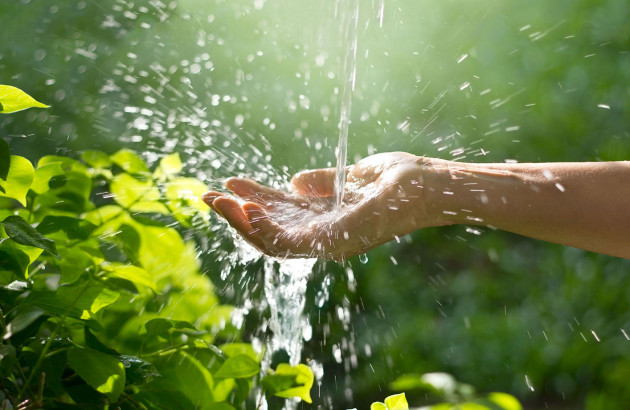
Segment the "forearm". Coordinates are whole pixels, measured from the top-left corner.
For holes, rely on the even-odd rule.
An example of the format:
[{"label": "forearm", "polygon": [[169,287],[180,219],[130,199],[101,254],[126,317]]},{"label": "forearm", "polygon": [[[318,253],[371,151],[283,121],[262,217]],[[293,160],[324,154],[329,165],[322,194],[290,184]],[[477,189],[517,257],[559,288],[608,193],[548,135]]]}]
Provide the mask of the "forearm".
[{"label": "forearm", "polygon": [[630,162],[552,163],[528,164],[479,164],[461,163],[439,160],[432,160],[425,173],[425,199],[428,213],[440,224],[465,224],[489,226],[535,238],[630,259]]}]

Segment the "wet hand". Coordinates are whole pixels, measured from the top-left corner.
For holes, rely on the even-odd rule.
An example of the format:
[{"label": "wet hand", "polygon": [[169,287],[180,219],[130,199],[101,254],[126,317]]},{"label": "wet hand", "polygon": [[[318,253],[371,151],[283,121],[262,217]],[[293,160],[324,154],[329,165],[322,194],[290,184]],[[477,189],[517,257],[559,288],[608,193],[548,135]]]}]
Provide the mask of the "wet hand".
[{"label": "wet hand", "polygon": [[372,155],[347,168],[347,179],[342,206],[334,208],[334,191],[335,169],[331,168],[305,171],[296,174],[291,180],[291,192],[286,192],[261,185],[249,179],[231,178],[224,183],[232,195],[211,191],[203,194],[203,200],[232,226],[247,241],[262,252],[279,258],[316,257],[324,259],[343,260],[351,256],[363,253],[378,245],[422,227],[435,225],[424,206],[423,167],[429,161],[424,158],[401,152]]}]

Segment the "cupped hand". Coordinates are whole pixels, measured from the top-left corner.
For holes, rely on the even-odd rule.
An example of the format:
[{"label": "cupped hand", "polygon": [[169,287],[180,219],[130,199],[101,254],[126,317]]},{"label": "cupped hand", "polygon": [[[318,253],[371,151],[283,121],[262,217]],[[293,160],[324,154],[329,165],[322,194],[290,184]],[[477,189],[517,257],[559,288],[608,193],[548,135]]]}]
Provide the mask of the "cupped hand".
[{"label": "cupped hand", "polygon": [[292,178],[290,193],[264,186],[249,179],[231,178],[224,184],[233,195],[228,195],[215,191],[205,193],[202,200],[229,222],[245,240],[265,254],[281,258],[314,257],[325,259],[343,260],[351,256],[363,253],[378,245],[422,227],[434,225],[424,207],[423,166],[429,163],[427,159],[402,152],[376,154],[366,158],[347,168],[347,177],[342,206],[334,207],[334,190],[335,168],[302,171]]}]

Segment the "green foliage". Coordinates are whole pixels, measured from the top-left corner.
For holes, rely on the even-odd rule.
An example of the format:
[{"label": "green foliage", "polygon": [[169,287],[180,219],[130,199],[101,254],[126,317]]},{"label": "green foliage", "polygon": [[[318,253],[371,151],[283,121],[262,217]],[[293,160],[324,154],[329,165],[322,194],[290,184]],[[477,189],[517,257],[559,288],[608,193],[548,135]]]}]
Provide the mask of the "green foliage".
[{"label": "green foliage", "polygon": [[312,403],[310,392],[314,380],[314,376],[311,370],[308,366],[301,364],[295,366],[291,366],[285,363],[281,363],[277,367],[275,371],[265,376],[262,381],[263,388],[268,392],[280,397],[288,398],[291,397],[299,397],[307,403]]},{"label": "green foliage", "polygon": [[[0,388],[12,406],[25,401],[34,407],[52,408],[73,405],[86,408],[114,405],[130,409],[240,409],[251,398],[249,393],[260,380],[261,357],[249,344],[239,342],[239,332],[229,326],[231,306],[220,304],[210,281],[201,275],[194,243],[184,239],[176,228],[207,228],[208,214],[199,197],[204,186],[200,181],[179,176],[182,166],[177,153],[164,157],[152,172],[139,156],[127,149],[110,156],[98,151],[84,152],[81,162],[67,157],[47,156],[40,159],[35,170],[27,159],[13,155],[2,186],[7,206],[0,210],[0,316],[3,342],[0,346],[0,367],[3,377]],[[308,366],[293,367],[281,364],[274,376],[266,376],[267,393],[283,397],[299,397],[309,402],[314,375]],[[281,375],[290,379],[288,385],[278,389],[270,380]],[[236,342],[215,347],[214,342],[228,338]]]},{"label": "green foliage", "polygon": [[380,402],[375,402],[370,406],[370,410],[408,410],[409,408],[404,392],[399,394],[388,396],[384,401],[384,403]]}]

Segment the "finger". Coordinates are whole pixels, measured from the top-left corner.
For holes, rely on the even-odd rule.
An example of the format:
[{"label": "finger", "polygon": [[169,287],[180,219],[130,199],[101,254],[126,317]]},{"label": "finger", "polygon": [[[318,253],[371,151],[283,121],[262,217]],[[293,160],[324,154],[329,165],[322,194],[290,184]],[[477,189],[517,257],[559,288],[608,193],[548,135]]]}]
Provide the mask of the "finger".
[{"label": "finger", "polygon": [[202,194],[201,198],[203,202],[207,204],[212,210],[218,213],[219,213],[217,209],[215,208],[213,204],[214,200],[223,195],[222,193],[215,191],[209,191]]},{"label": "finger", "polygon": [[264,205],[269,201],[273,200],[284,199],[287,195],[285,192],[259,184],[251,179],[237,178],[229,178],[225,184],[228,189],[243,199]]},{"label": "finger", "polygon": [[336,168],[327,168],[323,169],[308,170],[295,174],[291,181],[293,192],[303,195],[314,197],[329,197],[334,195],[334,191],[336,171]]},{"label": "finger", "polygon": [[213,205],[218,211],[239,234],[246,240],[261,251],[265,250],[264,244],[258,237],[239,203],[235,200],[222,195],[214,200]]},{"label": "finger", "polygon": [[285,252],[290,253],[292,246],[286,231],[268,217],[263,208],[256,204],[252,203],[245,203],[242,208],[246,215],[249,222],[255,233],[261,240],[267,244],[267,248],[269,251],[274,250],[274,253],[279,253],[281,254]]}]

